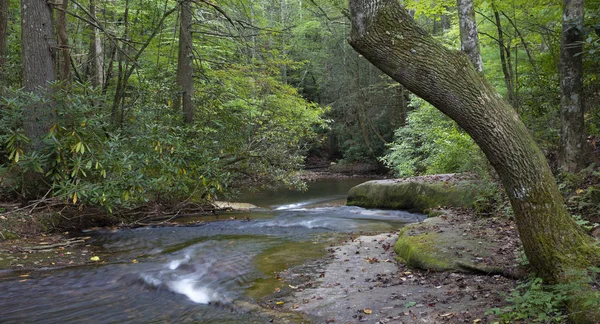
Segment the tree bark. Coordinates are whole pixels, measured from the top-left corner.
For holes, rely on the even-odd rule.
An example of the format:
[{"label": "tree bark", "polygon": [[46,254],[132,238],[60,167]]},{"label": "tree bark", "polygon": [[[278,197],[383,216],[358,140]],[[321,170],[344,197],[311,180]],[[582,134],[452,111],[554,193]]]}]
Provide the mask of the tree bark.
[{"label": "tree bark", "polygon": [[[49,83],[56,80],[56,55],[57,45],[54,33],[52,17],[52,8],[46,1],[32,0],[21,0],[21,24],[22,70],[23,88],[27,91],[36,93],[43,97],[47,94]],[[25,134],[30,140],[30,150],[39,151],[42,147],[42,138],[49,130],[55,115],[52,103],[40,103],[27,106],[24,110],[24,128]]]},{"label": "tree bark", "polygon": [[404,127],[406,124],[408,109],[408,105],[409,99],[407,93],[403,85],[399,84],[397,89],[397,93],[396,97],[398,98],[398,114],[397,118],[392,118],[390,119],[396,121],[392,124],[392,128]]},{"label": "tree bark", "polygon": [[510,55],[510,51],[506,49],[504,41],[504,32],[503,32],[500,18],[499,13],[492,1],[492,5],[495,18],[495,23],[497,28],[498,36],[498,43],[501,61],[502,69],[504,77],[508,100],[511,104],[515,104],[514,87],[512,75],[512,68],[510,65],[510,57],[506,57]]},{"label": "tree bark", "polygon": [[0,0],[0,78],[4,79],[3,78],[4,71],[6,66],[7,58],[7,38],[8,16],[9,18],[8,11],[8,7],[9,5],[8,0]]},{"label": "tree bark", "polygon": [[57,26],[56,30],[58,38],[58,47],[60,52],[59,61],[59,79],[65,83],[71,83],[71,61],[69,44],[68,39],[67,14],[68,4],[68,0],[60,0],[55,3],[56,9]]},{"label": "tree bark", "polygon": [[560,77],[561,99],[561,152],[559,162],[562,169],[569,172],[579,172],[583,166],[585,143],[584,110],[582,105],[583,75],[583,69],[582,58],[584,34],[584,0],[563,0],[563,15],[560,56]]},{"label": "tree bark", "polygon": [[[90,74],[91,82],[94,87],[102,86],[104,83],[104,67],[103,52],[99,29],[93,26],[92,27],[92,32],[90,38],[89,64],[90,68]],[[95,21],[96,19],[96,5],[95,0],[90,0],[89,5],[89,10],[92,20]]]},{"label": "tree bark", "polygon": [[472,0],[457,0],[457,4],[459,19],[461,46],[461,50],[466,53],[472,63],[479,72],[483,71],[482,58],[481,58],[478,35],[474,9]]},{"label": "tree bark", "polygon": [[191,2],[188,0],[182,0],[180,3],[180,24],[179,45],[177,75],[177,84],[181,90],[180,94],[176,97],[176,108],[181,104],[185,124],[192,124],[194,119],[193,92],[194,92],[193,83],[193,53],[192,34],[191,30],[192,26],[192,15]]},{"label": "tree bark", "polygon": [[395,0],[350,0],[352,27],[350,44],[366,58],[409,90],[432,104],[455,121],[468,132],[481,148],[499,175],[513,207],[520,235],[527,257],[537,274],[546,279],[555,282],[564,278],[569,270],[583,267],[598,259],[597,250],[589,245],[593,240],[582,231],[567,213],[553,176],[544,156],[514,110],[475,69],[465,56],[445,48],[424,32]]}]

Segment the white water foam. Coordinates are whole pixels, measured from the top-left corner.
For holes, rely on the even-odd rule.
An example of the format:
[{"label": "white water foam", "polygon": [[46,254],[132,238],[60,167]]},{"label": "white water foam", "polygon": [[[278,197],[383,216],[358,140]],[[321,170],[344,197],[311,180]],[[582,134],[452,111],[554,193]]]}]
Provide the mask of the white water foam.
[{"label": "white water foam", "polygon": [[147,274],[142,274],[141,277],[147,284],[154,287],[158,287],[162,284],[162,280],[159,279]]},{"label": "white water foam", "polygon": [[186,255],[184,259],[174,260],[171,261],[168,266],[170,270],[175,270],[183,263],[190,261],[190,256],[188,255]]},{"label": "white water foam", "polygon": [[202,287],[196,287],[193,279],[182,279],[168,283],[169,289],[176,293],[182,294],[188,297],[192,301],[196,303],[203,304],[207,304],[212,301],[216,300],[216,294],[208,288]]},{"label": "white water foam", "polygon": [[304,206],[310,203],[311,202],[300,202],[302,203],[298,203],[283,205],[276,208],[274,209],[277,210],[283,210],[296,209],[302,206]]}]

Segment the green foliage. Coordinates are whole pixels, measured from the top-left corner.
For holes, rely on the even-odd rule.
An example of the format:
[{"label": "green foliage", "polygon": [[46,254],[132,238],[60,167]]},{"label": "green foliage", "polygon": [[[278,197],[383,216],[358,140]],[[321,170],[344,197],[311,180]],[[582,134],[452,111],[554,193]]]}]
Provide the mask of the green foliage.
[{"label": "green foliage", "polygon": [[24,196],[30,196],[29,190],[40,185],[29,183],[33,173],[47,180],[51,195],[62,198],[70,202],[104,206],[110,211],[117,207],[126,207],[150,201],[210,200],[228,190],[232,183],[250,177],[268,182],[292,184],[292,173],[300,167],[306,142],[314,137],[313,127],[324,126],[320,116],[322,109],[301,99],[291,87],[282,85],[268,76],[261,79],[255,91],[262,94],[253,101],[247,91],[249,83],[255,81],[251,76],[230,71],[219,78],[218,96],[206,101],[195,125],[184,125],[178,112],[159,102],[169,102],[152,88],[147,98],[127,111],[127,125],[113,129],[101,106],[96,105],[103,100],[97,91],[85,85],[75,85],[68,90],[56,86],[51,99],[56,105],[56,121],[45,138],[43,151],[33,151],[28,146],[28,141],[23,132],[22,110],[25,106],[45,100],[19,90],[8,90],[0,105],[4,106],[0,120],[0,142],[4,144],[7,160],[3,167],[3,179],[8,179],[12,191]]},{"label": "green foliage", "polygon": [[568,282],[546,286],[541,278],[532,278],[525,281],[518,285],[505,300],[510,304],[502,308],[493,308],[486,312],[489,314],[494,314],[498,316],[502,323],[513,323],[523,321],[530,323],[564,323],[568,317],[566,311],[568,303],[573,300],[583,303],[582,309],[592,309],[597,308],[600,304],[600,293],[596,292],[589,293],[586,287],[592,283],[591,281],[598,275],[600,269],[593,267],[589,267],[587,273],[571,273],[572,280]]},{"label": "green foliage", "polygon": [[406,126],[396,130],[395,141],[388,146],[389,152],[381,159],[384,163],[395,171],[398,176],[404,177],[425,174],[449,173],[473,171],[485,164],[483,157],[479,149],[472,139],[452,121],[422,99],[412,98],[413,105],[418,107],[409,114]]},{"label": "green foliage", "polygon": [[591,230],[597,226],[600,219],[600,186],[597,181],[600,176],[600,171],[596,164],[592,164],[578,173],[559,172],[558,178],[558,186],[566,201],[566,205],[571,215],[580,226],[587,230]]},{"label": "green foliage", "polygon": [[498,212],[500,206],[502,206],[503,199],[502,192],[497,183],[486,178],[484,178],[478,185],[478,195],[475,201],[474,205],[477,215],[485,217],[490,216],[495,216]]},{"label": "green foliage", "polygon": [[[569,290],[559,290],[557,286],[547,289],[540,278],[534,278],[518,285],[506,300],[510,305],[502,308],[493,308],[486,313],[491,314],[496,314],[503,323],[514,323],[518,321],[526,321],[529,323],[561,323],[567,318],[563,313],[568,297]],[[572,291],[577,287],[569,286]]]}]

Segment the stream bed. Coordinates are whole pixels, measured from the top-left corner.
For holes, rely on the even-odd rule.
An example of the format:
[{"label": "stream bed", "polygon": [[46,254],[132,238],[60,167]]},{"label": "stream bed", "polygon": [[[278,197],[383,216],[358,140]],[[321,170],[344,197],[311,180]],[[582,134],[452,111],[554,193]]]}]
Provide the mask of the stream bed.
[{"label": "stream bed", "polygon": [[0,274],[0,323],[263,323],[269,321],[269,316],[257,307],[246,307],[272,290],[277,281],[273,273],[308,259],[323,256],[324,247],[334,242],[335,238],[347,233],[395,231],[407,223],[423,220],[424,216],[401,211],[375,210],[344,206],[347,191],[365,179],[327,179],[310,183],[307,192],[282,191],[258,193],[244,196],[240,200],[263,207],[257,211],[219,215],[224,221],[207,222],[201,226],[177,227],[150,227],[119,231],[102,230],[86,233],[92,238],[87,242],[104,263],[87,266],[35,271],[27,274],[27,280],[23,280],[23,273],[11,272]]}]

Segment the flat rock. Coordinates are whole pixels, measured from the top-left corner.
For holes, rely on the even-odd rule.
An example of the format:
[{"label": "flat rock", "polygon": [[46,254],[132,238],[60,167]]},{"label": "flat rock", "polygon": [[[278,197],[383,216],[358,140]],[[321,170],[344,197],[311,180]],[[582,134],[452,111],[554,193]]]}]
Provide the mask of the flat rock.
[{"label": "flat rock", "polygon": [[517,257],[516,252],[519,243],[514,224],[506,220],[492,218],[475,220],[457,213],[445,213],[439,217],[431,217],[420,223],[409,224],[401,230],[394,249],[400,259],[409,266],[426,270],[441,271],[473,271],[483,273],[502,273],[513,266]]},{"label": "flat rock", "polygon": [[220,201],[214,201],[214,203],[213,203],[217,208],[222,209],[228,209],[238,211],[247,211],[253,209],[259,209],[261,208],[257,206],[249,203],[236,202]]},{"label": "flat rock", "polygon": [[494,316],[485,313],[487,309],[504,306],[505,295],[516,285],[514,281],[498,275],[492,276],[479,274],[455,272],[436,272],[413,269],[401,262],[396,261],[393,246],[398,238],[396,233],[362,236],[349,238],[338,246],[331,247],[327,258],[289,269],[280,275],[283,279],[295,286],[291,295],[282,298],[276,294],[271,297],[273,302],[284,301],[281,306],[273,306],[284,312],[301,312],[315,323],[470,323],[476,321],[483,323],[492,323]]}]

